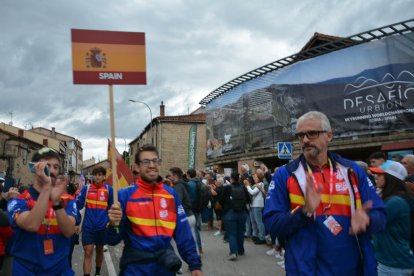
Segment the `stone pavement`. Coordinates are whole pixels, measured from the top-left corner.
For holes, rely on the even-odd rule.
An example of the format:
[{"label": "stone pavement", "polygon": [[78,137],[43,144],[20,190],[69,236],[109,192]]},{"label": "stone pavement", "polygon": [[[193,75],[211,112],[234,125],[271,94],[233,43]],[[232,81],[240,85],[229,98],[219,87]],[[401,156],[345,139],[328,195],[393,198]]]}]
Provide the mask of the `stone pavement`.
[{"label": "stone pavement", "polygon": [[[257,276],[264,275],[285,275],[283,259],[266,255],[266,251],[270,249],[270,247],[266,245],[256,245],[249,239],[245,240],[244,246],[245,248],[245,256],[239,256],[236,261],[228,261],[227,259],[229,252],[229,244],[223,242],[223,236],[214,236],[214,233],[218,230],[206,230],[203,224],[203,231],[201,231],[201,237],[203,245],[203,249],[204,253],[202,257],[204,276],[244,276],[253,275]],[[192,274],[187,270],[187,266],[185,263],[183,266],[183,275],[187,276]]]},{"label": "stone pavement", "polygon": [[[203,244],[204,253],[202,257],[204,275],[209,276],[245,276],[252,275],[256,276],[265,275],[285,275],[283,259],[272,256],[267,256],[265,252],[271,248],[266,245],[256,245],[249,239],[245,241],[245,256],[239,256],[236,261],[228,261],[229,245],[223,242],[223,236],[213,236],[217,230],[207,230],[205,225],[202,226],[201,237]],[[101,272],[101,276],[114,276],[119,273],[119,262],[122,252],[122,244],[113,247],[109,245]],[[83,249],[79,244],[75,249],[73,256],[73,265],[76,275],[83,275],[82,267],[83,261]],[[185,262],[183,262],[183,275],[187,276],[191,275]],[[93,264],[92,274],[94,270],[95,265]]]}]

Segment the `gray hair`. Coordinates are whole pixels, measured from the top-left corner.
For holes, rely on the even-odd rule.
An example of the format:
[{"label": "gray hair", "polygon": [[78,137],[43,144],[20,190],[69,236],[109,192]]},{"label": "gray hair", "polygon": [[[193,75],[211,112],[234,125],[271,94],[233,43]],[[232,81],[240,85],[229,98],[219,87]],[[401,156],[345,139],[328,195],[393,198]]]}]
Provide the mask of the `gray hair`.
[{"label": "gray hair", "polygon": [[414,165],[414,155],[412,154],[408,154],[406,155],[402,158],[406,158],[409,163],[413,165]]},{"label": "gray hair", "polygon": [[306,120],[313,119],[317,119],[321,121],[321,126],[322,130],[327,131],[331,131],[331,126],[329,120],[326,115],[321,112],[317,111],[310,111],[300,116],[296,123],[296,130],[298,129],[298,125],[301,123]]}]

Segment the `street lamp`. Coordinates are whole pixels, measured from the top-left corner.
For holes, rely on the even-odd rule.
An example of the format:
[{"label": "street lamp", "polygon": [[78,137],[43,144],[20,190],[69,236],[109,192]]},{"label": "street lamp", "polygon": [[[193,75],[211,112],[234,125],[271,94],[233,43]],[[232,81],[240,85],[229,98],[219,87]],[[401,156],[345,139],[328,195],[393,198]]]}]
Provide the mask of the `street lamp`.
[{"label": "street lamp", "polygon": [[136,100],[129,99],[130,102],[139,103],[143,104],[149,109],[150,113],[150,124],[151,140],[151,144],[153,144],[153,140],[152,125],[152,111],[148,104],[144,102]]},{"label": "street lamp", "polygon": [[125,152],[127,148],[126,143],[127,145],[126,140],[126,139],[122,137],[118,136],[114,136],[117,138],[120,138],[124,140],[124,150]]}]

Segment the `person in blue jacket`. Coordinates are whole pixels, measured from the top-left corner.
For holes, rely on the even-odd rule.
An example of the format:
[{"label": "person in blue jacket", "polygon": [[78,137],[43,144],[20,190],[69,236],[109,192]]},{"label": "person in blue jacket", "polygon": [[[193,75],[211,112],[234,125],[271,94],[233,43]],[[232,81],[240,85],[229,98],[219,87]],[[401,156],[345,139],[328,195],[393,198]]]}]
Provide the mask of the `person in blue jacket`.
[{"label": "person in blue jacket", "polygon": [[95,266],[95,275],[99,276],[103,261],[103,257],[104,247],[107,243],[106,226],[109,220],[107,212],[113,202],[113,190],[111,186],[105,184],[106,170],[103,166],[98,166],[93,169],[92,174],[94,177],[93,182],[83,187],[77,199],[77,206],[79,210],[85,208],[83,222],[81,226],[82,236],[82,242],[84,250],[84,258],[83,267],[84,275],[87,276],[91,275],[92,265],[92,261],[94,246],[96,251]]},{"label": "person in blue jacket", "polygon": [[135,162],[139,171],[140,175],[135,184],[119,190],[118,195],[119,202],[115,202],[108,212],[109,222],[107,230],[109,244],[114,245],[123,240],[125,245],[120,262],[120,275],[174,275],[181,268],[181,261],[175,253],[171,245],[172,238],[174,238],[179,252],[184,261],[188,264],[192,276],[201,276],[201,260],[198,254],[185,211],[174,189],[163,184],[163,179],[159,176],[160,160],[156,148],[151,145],[145,145],[140,148],[135,156]]},{"label": "person in blue jacket", "polygon": [[279,169],[271,181],[263,215],[264,223],[271,236],[276,236],[285,240],[285,269],[287,275],[376,275],[376,262],[373,247],[370,239],[372,234],[382,231],[385,227],[386,219],[384,204],[375,192],[374,185],[368,179],[364,171],[354,162],[328,151],[328,145],[334,136],[328,119],[325,114],[317,111],[311,111],[298,118],[296,126],[296,135],[299,139],[303,152],[299,157]]},{"label": "person in blue jacket", "polygon": [[69,264],[68,257],[70,249],[70,239],[75,231],[75,223],[79,220],[79,216],[74,198],[65,193],[67,183],[67,179],[59,174],[61,161],[60,154],[51,148],[43,148],[34,154],[32,160],[34,176],[34,184],[26,191],[8,202],[8,213],[14,232],[13,240],[10,251],[14,257],[12,274],[17,276],[52,275],[70,276],[75,274]]}]

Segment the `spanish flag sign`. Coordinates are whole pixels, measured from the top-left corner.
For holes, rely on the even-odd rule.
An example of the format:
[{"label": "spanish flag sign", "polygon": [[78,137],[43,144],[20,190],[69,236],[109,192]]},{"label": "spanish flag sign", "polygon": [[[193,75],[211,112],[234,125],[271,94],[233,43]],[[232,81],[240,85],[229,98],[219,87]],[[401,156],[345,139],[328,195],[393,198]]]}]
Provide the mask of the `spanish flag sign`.
[{"label": "spanish flag sign", "polygon": [[145,33],[139,32],[124,32],[104,31],[71,29],[72,45],[73,80],[74,84],[97,84],[124,85],[146,84],[146,66],[145,43]]},{"label": "spanish flag sign", "polygon": [[[121,154],[120,154],[116,148],[115,149],[116,160],[117,168],[117,175],[119,188],[123,188],[128,186],[128,185],[133,183],[133,176],[131,171],[127,165]],[[110,165],[106,172],[106,183],[110,185],[113,185],[112,180],[112,170]],[[111,148],[112,144],[110,140],[108,138],[108,161],[112,160],[111,155]]]}]

